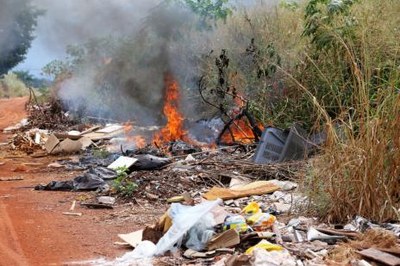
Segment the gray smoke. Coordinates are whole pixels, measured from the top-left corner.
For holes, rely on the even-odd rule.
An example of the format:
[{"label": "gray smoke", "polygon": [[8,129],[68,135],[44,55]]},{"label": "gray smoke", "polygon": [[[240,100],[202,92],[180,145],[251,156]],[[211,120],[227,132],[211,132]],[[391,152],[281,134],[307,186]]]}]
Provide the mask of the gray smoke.
[{"label": "gray smoke", "polygon": [[[33,0],[39,8],[47,9],[46,15],[40,18],[37,32],[38,40],[46,49],[49,54],[63,55],[67,45],[81,45],[84,56],[78,68],[74,69],[72,76],[60,84],[58,94],[69,109],[79,111],[89,115],[115,119],[124,121],[131,120],[143,125],[162,124],[162,107],[164,91],[164,75],[170,72],[180,83],[184,97],[196,89],[198,74],[197,66],[201,55],[207,53],[214,48],[219,49],[218,36],[213,36],[213,32],[199,29],[197,16],[180,5],[174,5],[173,1],[149,0],[145,1],[137,0],[70,0],[66,1],[44,0]],[[186,115],[195,113],[191,108],[193,104],[182,103]],[[249,2],[260,2],[259,1],[240,1],[249,6]]]},{"label": "gray smoke", "polygon": [[72,77],[59,84],[59,95],[69,109],[81,111],[88,115],[124,120],[133,120],[143,124],[151,124],[160,123],[162,118],[162,106],[164,90],[164,75],[168,72],[175,74],[177,79],[185,76],[189,65],[183,65],[180,58],[184,44],[179,44],[180,48],[175,46],[181,38],[180,31],[183,27],[190,27],[190,23],[194,23],[194,15],[187,10],[177,6],[161,4],[159,0],[146,1],[102,0],[72,0],[64,2],[48,0],[35,0],[36,5],[47,10],[46,16],[39,21],[38,35],[42,45],[46,47],[47,51],[54,54],[63,54],[66,45],[80,45],[84,50],[84,60],[79,63],[79,68],[74,70]]},{"label": "gray smoke", "polygon": [[109,36],[120,36],[134,33],[140,27],[140,23],[148,14],[150,9],[159,4],[161,0],[148,0],[144,1],[138,0],[69,0],[65,1],[55,0],[33,0],[33,3],[38,7],[47,11],[45,15],[39,19],[37,33],[38,39],[42,45],[46,47],[47,52],[59,55],[63,55],[67,45],[85,43],[88,39]]}]

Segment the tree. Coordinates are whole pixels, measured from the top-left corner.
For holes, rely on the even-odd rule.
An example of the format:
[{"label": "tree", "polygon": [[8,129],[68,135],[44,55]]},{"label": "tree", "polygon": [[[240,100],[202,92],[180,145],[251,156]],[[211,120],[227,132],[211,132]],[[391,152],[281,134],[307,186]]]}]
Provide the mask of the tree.
[{"label": "tree", "polygon": [[27,87],[40,88],[42,88],[50,86],[51,83],[50,80],[42,78],[38,78],[33,75],[28,71],[22,70],[18,70],[20,71],[12,71],[12,73],[16,75],[18,79],[24,83]]},{"label": "tree", "polygon": [[31,4],[31,0],[3,0],[0,9],[0,76],[4,75],[11,69],[25,59],[27,52],[31,45],[31,43],[34,38],[34,31],[37,25],[37,18],[45,12],[42,10],[38,9]]},{"label": "tree", "polygon": [[221,19],[225,21],[232,13],[232,5],[229,5],[229,0],[177,0],[177,2],[182,4],[187,7],[200,17],[200,27],[208,29],[211,28],[211,24]]}]

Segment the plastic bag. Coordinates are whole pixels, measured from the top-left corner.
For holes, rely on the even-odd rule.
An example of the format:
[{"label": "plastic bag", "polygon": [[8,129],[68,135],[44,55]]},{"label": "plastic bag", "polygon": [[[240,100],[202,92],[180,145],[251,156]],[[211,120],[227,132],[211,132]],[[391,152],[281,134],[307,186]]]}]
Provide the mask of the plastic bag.
[{"label": "plastic bag", "polygon": [[156,251],[156,245],[153,243],[149,241],[145,240],[145,241],[140,242],[136,248],[132,251],[125,253],[123,256],[116,259],[112,262],[105,264],[96,264],[94,265],[109,266],[132,266],[136,265],[145,266],[151,266],[152,264],[152,257],[155,255]]},{"label": "plastic bag", "polygon": [[214,232],[213,228],[214,220],[212,213],[208,213],[195,224],[188,232],[188,238],[185,244],[186,247],[193,250],[198,251],[204,250],[204,249],[207,244],[211,239],[213,236]]},{"label": "plastic bag", "polygon": [[177,203],[173,203],[170,208],[169,215],[171,218],[173,223],[171,227],[158,242],[156,246],[157,248],[155,255],[161,255],[168,251],[173,249],[175,244],[178,244],[179,247],[182,240],[183,236],[202,218],[214,208],[221,203],[222,203],[222,199],[218,199],[214,201],[206,201],[198,205],[194,206],[187,206]]},{"label": "plastic bag", "polygon": [[276,220],[276,217],[268,213],[263,213],[259,212],[247,218],[247,222],[254,230],[259,231],[263,231],[272,227]]},{"label": "plastic bag", "polygon": [[243,208],[242,213],[246,216],[251,216],[259,212],[260,212],[260,207],[258,203],[253,201],[254,202],[250,202],[247,206]]},{"label": "plastic bag", "polygon": [[224,222],[224,226],[223,228],[225,231],[230,229],[234,229],[239,233],[246,233],[249,228],[244,217],[240,215],[233,215],[231,216],[227,216]]},{"label": "plastic bag", "polygon": [[266,240],[262,240],[257,244],[247,249],[245,253],[247,255],[251,255],[254,250],[258,248],[263,249],[267,251],[281,251],[285,249],[282,246],[274,244],[271,243]]}]

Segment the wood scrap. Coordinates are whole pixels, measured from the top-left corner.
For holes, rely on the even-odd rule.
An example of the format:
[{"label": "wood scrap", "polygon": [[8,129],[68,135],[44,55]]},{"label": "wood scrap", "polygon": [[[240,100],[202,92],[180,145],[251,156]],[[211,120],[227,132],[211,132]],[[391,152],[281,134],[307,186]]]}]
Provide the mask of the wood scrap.
[{"label": "wood scrap", "polygon": [[37,166],[43,166],[43,163],[22,163],[22,165],[27,166],[34,166],[32,167]]},{"label": "wood scrap", "polygon": [[82,131],[80,135],[83,135],[94,131],[101,128],[101,126],[99,125],[91,127],[89,129],[85,130],[83,132]]},{"label": "wood scrap", "polygon": [[340,230],[333,229],[321,228],[315,228],[319,231],[326,234],[332,235],[345,236],[351,238],[356,238],[360,236],[360,233],[352,231]]},{"label": "wood scrap", "polygon": [[398,248],[375,248],[383,252],[389,253],[396,256],[400,257],[400,247],[396,247]]},{"label": "wood scrap", "polygon": [[400,265],[400,258],[395,256],[388,253],[386,253],[374,248],[370,248],[365,250],[359,251],[357,251],[357,253],[369,259],[385,264],[385,265],[394,266]]},{"label": "wood scrap", "polygon": [[72,216],[82,216],[82,213],[68,212],[64,212],[61,214],[65,215]]},{"label": "wood scrap", "polygon": [[76,201],[75,199],[72,203],[72,204],[69,210],[72,211],[75,209]]},{"label": "wood scrap", "polygon": [[113,206],[107,204],[97,203],[82,203],[79,205],[84,206],[88,208],[95,209],[113,209]]},{"label": "wood scrap", "polygon": [[281,188],[267,181],[257,181],[234,189],[230,189],[218,187],[214,187],[209,191],[202,196],[208,200],[214,200],[220,198],[224,200],[233,199],[255,195],[262,195],[266,194],[271,193],[280,189]]},{"label": "wood scrap", "polygon": [[21,177],[11,177],[9,178],[0,178],[0,181],[20,181],[25,179]]}]

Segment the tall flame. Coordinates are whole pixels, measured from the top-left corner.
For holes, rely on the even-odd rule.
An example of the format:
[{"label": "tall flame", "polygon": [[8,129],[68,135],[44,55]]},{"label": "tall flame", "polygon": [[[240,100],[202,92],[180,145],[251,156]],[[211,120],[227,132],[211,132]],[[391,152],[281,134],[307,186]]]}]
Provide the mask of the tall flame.
[{"label": "tall flame", "polygon": [[167,120],[167,124],[154,136],[153,141],[157,144],[164,143],[170,141],[183,140],[187,137],[187,132],[183,128],[183,116],[180,112],[178,107],[180,98],[179,85],[178,83],[170,73],[167,73],[164,78],[165,86],[165,98],[164,103],[163,112]]}]

